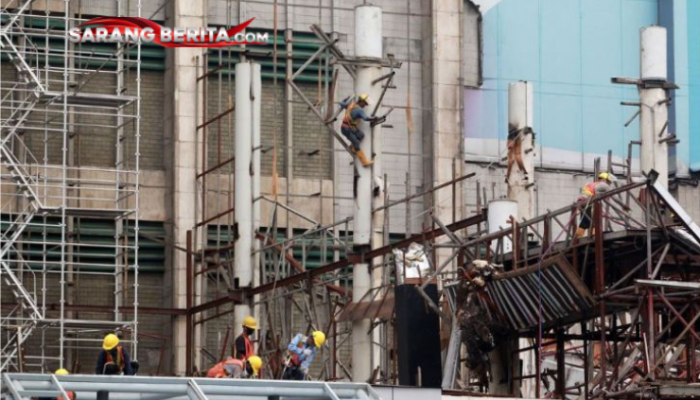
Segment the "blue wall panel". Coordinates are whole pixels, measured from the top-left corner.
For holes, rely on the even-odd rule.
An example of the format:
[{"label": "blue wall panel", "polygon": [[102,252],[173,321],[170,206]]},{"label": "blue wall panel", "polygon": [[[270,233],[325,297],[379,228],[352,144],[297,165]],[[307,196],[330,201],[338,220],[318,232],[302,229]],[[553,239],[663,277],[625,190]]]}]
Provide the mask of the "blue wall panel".
[{"label": "blue wall panel", "polygon": [[[626,157],[628,141],[638,138],[638,126],[636,122],[626,128],[622,125],[635,110],[620,105],[620,101],[637,99],[636,89],[613,85],[609,80],[615,76],[639,76],[639,29],[657,23],[658,0],[502,0],[484,13],[484,90],[465,90],[465,152],[468,158],[504,156],[503,146],[486,145],[485,141],[505,140],[507,132],[507,92],[509,82],[521,80],[533,81],[535,91],[535,116],[534,127],[539,145],[544,146],[539,156],[542,165],[576,168],[591,168],[584,160],[598,154],[604,154],[611,149],[617,157]],[[694,1],[700,8],[700,0]]]}]

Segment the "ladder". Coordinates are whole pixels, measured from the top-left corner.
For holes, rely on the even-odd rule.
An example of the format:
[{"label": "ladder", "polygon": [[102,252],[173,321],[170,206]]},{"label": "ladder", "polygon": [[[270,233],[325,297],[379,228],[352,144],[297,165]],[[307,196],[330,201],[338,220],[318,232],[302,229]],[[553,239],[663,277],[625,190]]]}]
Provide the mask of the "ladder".
[{"label": "ladder", "polygon": [[6,168],[15,187],[17,195],[22,199],[25,206],[2,232],[0,250],[0,277],[13,296],[17,305],[5,318],[3,330],[12,332],[7,339],[3,341],[0,351],[0,372],[13,368],[21,370],[21,347],[31,335],[39,322],[45,317],[38,307],[35,293],[26,288],[17,272],[27,264],[17,250],[16,245],[36,215],[44,209],[38,190],[38,182],[16,156],[11,146],[18,130],[23,126],[45,89],[37,73],[27,61],[13,41],[13,36],[20,36],[29,41],[19,25],[21,18],[35,0],[20,0],[12,17],[0,26],[0,47],[18,73],[18,85],[25,89],[26,94],[10,116],[4,120],[0,128],[0,165]]}]

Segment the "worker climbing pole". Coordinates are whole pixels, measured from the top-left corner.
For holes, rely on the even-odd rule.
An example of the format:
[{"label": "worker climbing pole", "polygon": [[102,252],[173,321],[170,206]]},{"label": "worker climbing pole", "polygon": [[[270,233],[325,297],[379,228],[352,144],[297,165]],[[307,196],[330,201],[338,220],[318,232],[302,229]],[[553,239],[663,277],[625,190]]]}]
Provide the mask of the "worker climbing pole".
[{"label": "worker climbing pole", "polygon": [[378,122],[379,118],[368,116],[364,109],[369,105],[369,94],[361,94],[355,98],[349,97],[340,103],[341,107],[346,111],[341,126],[341,133],[351,142],[350,151],[354,153],[357,158],[365,168],[371,166],[373,161],[367,157],[361,148],[361,143],[365,136],[364,132],[359,128],[360,120],[372,123]]}]

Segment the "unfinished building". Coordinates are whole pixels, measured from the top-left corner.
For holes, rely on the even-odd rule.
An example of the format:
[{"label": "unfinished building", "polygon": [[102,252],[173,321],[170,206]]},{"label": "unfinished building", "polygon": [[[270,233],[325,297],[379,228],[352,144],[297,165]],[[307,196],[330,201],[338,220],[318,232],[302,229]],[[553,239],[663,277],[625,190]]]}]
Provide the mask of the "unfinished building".
[{"label": "unfinished building", "polygon": [[[146,392],[127,376],[106,390],[128,399],[158,393],[174,399],[297,393],[297,397],[379,398],[365,385],[210,384],[195,377],[229,354],[245,316],[255,315],[261,327],[254,346],[264,360],[263,378],[279,379],[287,344],[294,335],[320,329],[329,337],[310,373],[314,380],[431,387],[441,396],[478,392],[519,397],[597,398],[612,397],[688,397],[695,393],[696,370],[697,280],[694,269],[699,253],[698,194],[691,176],[693,158],[675,144],[696,141],[688,131],[694,124],[673,92],[685,82],[665,45],[682,39],[680,0],[669,11],[653,0],[619,14],[627,24],[616,33],[629,42],[618,66],[601,71],[589,65],[585,43],[605,41],[585,26],[599,22],[587,0],[577,1],[580,11],[513,1],[409,0],[342,3],[331,0],[118,1],[10,0],[2,2],[0,193],[2,329],[0,363],[7,395],[16,398],[72,390],[93,398],[105,382],[93,377],[48,378],[24,373],[49,373],[62,366],[77,374],[91,374],[103,334],[116,331],[141,365],[139,375],[193,377],[154,379]],[[139,16],[170,27],[234,27],[253,18],[246,30],[270,35],[267,44],[208,48],[165,48],[152,44],[75,44],[67,40],[67,29],[99,16]],[[366,111],[379,121],[360,125],[367,135],[360,149],[375,159],[371,168],[360,165],[340,131],[343,110],[337,102],[365,92],[372,101]],[[579,57],[555,71],[548,69],[552,14],[574,19],[580,12]],[[620,134],[613,144],[560,145],[553,137],[576,120],[574,133],[601,128],[583,117],[583,112],[601,112],[602,136]],[[536,39],[541,62],[531,71],[513,50],[530,46],[530,31],[517,38],[518,13],[536,17],[541,30]],[[583,203],[576,201],[581,187],[603,171],[619,176],[612,190]],[[576,234],[582,216],[594,224],[587,237]],[[647,34],[647,53],[638,54]],[[583,136],[564,134],[573,143]],[[616,0],[607,12],[627,1]]]}]

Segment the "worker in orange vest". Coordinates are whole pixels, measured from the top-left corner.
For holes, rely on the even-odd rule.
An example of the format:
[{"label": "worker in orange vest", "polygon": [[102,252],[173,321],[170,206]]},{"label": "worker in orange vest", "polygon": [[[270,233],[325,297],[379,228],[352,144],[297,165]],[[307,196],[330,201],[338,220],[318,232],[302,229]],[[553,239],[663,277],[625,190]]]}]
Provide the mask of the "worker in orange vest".
[{"label": "worker in orange vest", "polygon": [[257,322],[255,318],[251,316],[248,316],[244,318],[242,326],[243,331],[235,340],[233,357],[239,360],[245,360],[254,355],[254,351],[252,343],[250,339],[258,328]]},{"label": "worker in orange vest", "polygon": [[369,160],[359,146],[366,135],[358,128],[361,120],[372,122],[378,121],[380,118],[368,116],[364,109],[369,103],[369,96],[366,94],[360,94],[355,101],[348,98],[344,101],[340,102],[340,106],[346,110],[341,126],[341,132],[351,143],[350,149],[360,161],[364,167],[370,166],[373,162]]},{"label": "worker in orange vest", "polygon": [[230,357],[211,368],[207,373],[207,378],[223,378],[244,379],[250,377],[257,377],[262,366],[262,360],[260,357],[253,355],[244,361]]},{"label": "worker in orange vest", "polygon": [[110,333],[103,339],[103,348],[99,355],[95,373],[98,375],[135,375],[132,362],[128,351],[119,344],[119,339],[116,334]]},{"label": "worker in orange vest", "polygon": [[598,175],[598,180],[590,183],[584,186],[578,199],[578,202],[585,202],[586,204],[576,234],[577,239],[585,235],[586,231],[590,229],[590,234],[593,235],[595,232],[595,228],[591,229],[592,223],[593,223],[592,218],[593,205],[591,201],[595,196],[610,191],[611,189],[611,185],[615,177],[611,174],[607,172],[603,172]]}]

